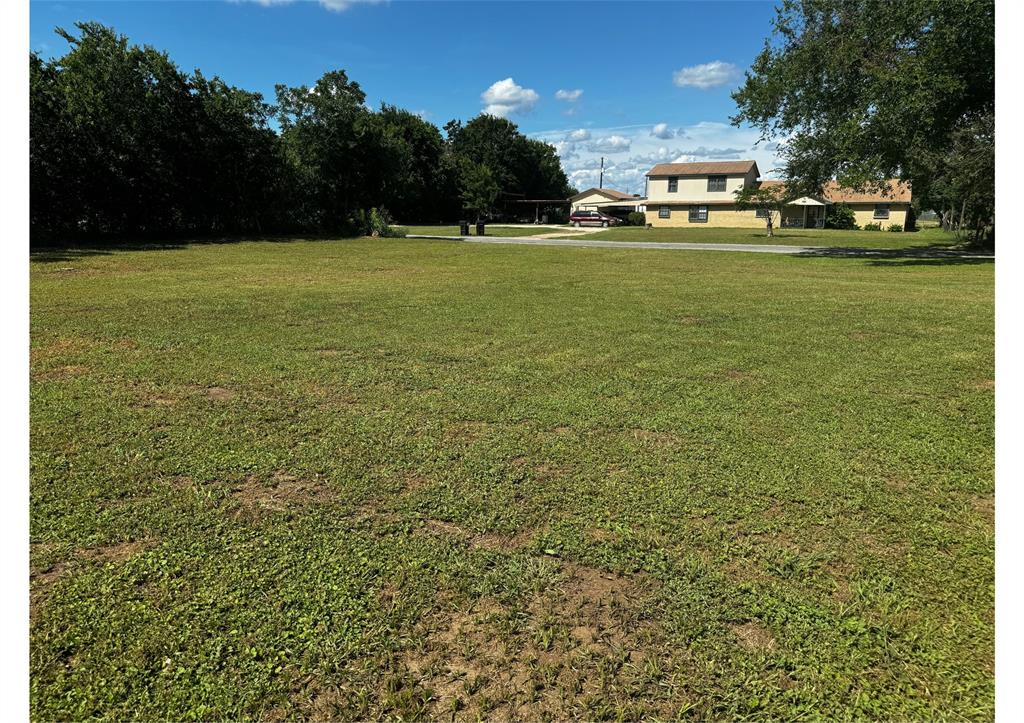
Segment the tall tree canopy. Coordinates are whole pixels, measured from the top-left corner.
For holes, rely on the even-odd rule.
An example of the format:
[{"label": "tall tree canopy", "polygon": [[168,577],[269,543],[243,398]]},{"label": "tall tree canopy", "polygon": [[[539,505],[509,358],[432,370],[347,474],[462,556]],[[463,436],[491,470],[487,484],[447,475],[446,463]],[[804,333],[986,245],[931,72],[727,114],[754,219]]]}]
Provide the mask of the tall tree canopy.
[{"label": "tall tree canopy", "polygon": [[451,151],[454,155],[487,167],[503,193],[531,198],[566,198],[573,193],[552,145],[525,137],[510,120],[482,113],[464,125],[453,120],[445,126]]},{"label": "tall tree canopy", "polygon": [[783,139],[784,174],[792,187],[812,193],[833,177],[848,185],[866,188],[892,176],[912,182],[915,199],[940,210],[954,203],[951,194],[969,203],[970,222],[981,225],[990,222],[995,177],[988,173],[964,173],[965,166],[983,165],[994,149],[994,0],[784,0],[777,13],[772,34],[746,75],[745,84],[732,95],[739,108],[733,124],[749,123],[760,129],[763,139]]},{"label": "tall tree canopy", "polygon": [[[563,199],[572,194],[553,147],[526,137],[509,121],[488,116],[447,124],[445,138],[437,127],[410,112],[384,103],[377,112],[366,107],[364,90],[342,70],[327,71],[313,86],[276,86],[276,105],[265,103],[262,95],[233,87],[216,77],[183,73],[163,52],[130,44],[127,38],[97,23],[79,23],[77,35],[57,29],[71,47],[65,56],[48,61],[30,54],[30,94],[31,225],[33,240],[215,233],[311,231],[351,232],[369,208],[385,208],[401,222],[453,220],[467,207],[467,197],[481,214],[493,210],[495,194]],[[269,124],[276,116],[279,131]]]}]

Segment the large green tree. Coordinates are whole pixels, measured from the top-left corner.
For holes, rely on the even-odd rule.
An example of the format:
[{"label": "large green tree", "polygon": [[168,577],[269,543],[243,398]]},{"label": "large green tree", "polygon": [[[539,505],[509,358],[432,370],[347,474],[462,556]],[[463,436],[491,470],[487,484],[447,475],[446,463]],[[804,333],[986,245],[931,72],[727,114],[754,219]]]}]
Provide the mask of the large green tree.
[{"label": "large green tree", "polygon": [[949,194],[961,194],[963,212],[977,226],[990,225],[994,176],[975,173],[970,183],[962,173],[966,157],[990,157],[994,144],[990,121],[994,115],[994,0],[784,0],[777,12],[772,33],[746,75],[745,84],[732,95],[739,109],[732,122],[753,124],[765,139],[782,139],[783,172],[795,192],[817,192],[831,177],[856,188],[879,187],[884,178],[897,177],[912,183],[915,199],[927,206],[942,208],[952,203]]},{"label": "large green tree", "polygon": [[502,193],[510,197],[543,198],[568,198],[571,189],[553,146],[527,137],[509,120],[481,113],[464,125],[455,120],[445,125],[451,152],[456,156],[487,167]]},{"label": "large green tree", "polygon": [[165,54],[150,47],[135,46],[109,28],[95,23],[78,23],[77,34],[57,29],[70,46],[67,54],[49,61],[30,55],[30,139],[31,227],[34,241],[67,239],[82,235],[131,237],[260,230],[279,204],[273,202],[281,187],[282,167],[275,134],[266,126],[270,110],[259,95],[228,86],[219,79],[183,73]]}]

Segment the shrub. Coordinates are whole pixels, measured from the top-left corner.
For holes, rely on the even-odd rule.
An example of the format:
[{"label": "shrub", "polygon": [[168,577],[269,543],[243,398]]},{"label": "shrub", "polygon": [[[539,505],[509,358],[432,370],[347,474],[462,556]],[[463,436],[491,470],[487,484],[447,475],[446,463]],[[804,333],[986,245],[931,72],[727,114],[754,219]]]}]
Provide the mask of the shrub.
[{"label": "shrub", "polygon": [[634,226],[646,226],[646,215],[641,212],[635,211],[629,213],[627,219],[627,225]]},{"label": "shrub", "polygon": [[370,209],[369,218],[369,235],[376,237],[387,237],[389,228],[393,219],[391,217],[389,212],[383,207],[379,208],[375,207]]},{"label": "shrub", "polygon": [[852,208],[846,203],[839,203],[828,207],[824,224],[826,228],[849,230],[855,230],[859,228],[856,222],[855,214]]},{"label": "shrub", "polygon": [[868,231],[880,231],[882,227],[880,223],[868,223],[864,225],[863,230]]},{"label": "shrub", "polygon": [[408,232],[408,228],[392,225],[393,219],[385,207],[375,207],[368,210],[357,209],[350,218],[349,223],[354,233],[366,236],[379,237],[404,237]]},{"label": "shrub", "polygon": [[900,224],[890,224],[887,230],[890,232],[902,232],[904,227]]}]

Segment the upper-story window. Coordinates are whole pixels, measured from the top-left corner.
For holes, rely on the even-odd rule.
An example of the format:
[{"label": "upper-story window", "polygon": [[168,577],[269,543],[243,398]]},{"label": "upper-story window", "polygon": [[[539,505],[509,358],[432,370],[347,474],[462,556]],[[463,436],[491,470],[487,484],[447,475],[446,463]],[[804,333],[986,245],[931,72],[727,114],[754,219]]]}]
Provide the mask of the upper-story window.
[{"label": "upper-story window", "polygon": [[890,204],[875,204],[873,218],[876,219],[888,219],[890,215]]},{"label": "upper-story window", "polygon": [[668,177],[668,192],[673,193],[678,191],[678,177]]},{"label": "upper-story window", "polygon": [[721,175],[708,175],[707,190],[709,192],[724,192],[726,189],[727,176]]}]

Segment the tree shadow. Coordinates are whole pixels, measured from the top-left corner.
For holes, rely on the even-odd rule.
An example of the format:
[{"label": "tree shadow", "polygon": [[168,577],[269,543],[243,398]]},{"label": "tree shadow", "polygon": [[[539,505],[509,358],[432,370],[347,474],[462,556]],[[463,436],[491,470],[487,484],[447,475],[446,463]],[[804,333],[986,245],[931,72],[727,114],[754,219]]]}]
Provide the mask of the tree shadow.
[{"label": "tree shadow", "polygon": [[191,246],[204,245],[223,245],[247,242],[284,243],[345,238],[343,235],[332,234],[316,235],[307,234],[302,236],[286,235],[256,235],[213,237],[204,237],[158,241],[123,241],[83,242],[72,244],[39,245],[30,247],[30,261],[42,263],[70,262],[93,256],[100,256],[123,252],[181,250]]},{"label": "tree shadow", "polygon": [[993,251],[956,247],[940,244],[932,244],[923,246],[913,246],[900,249],[885,249],[858,247],[839,247],[806,249],[795,252],[792,256],[803,258],[854,258],[867,260],[870,266],[936,266],[992,264],[995,260]]}]

